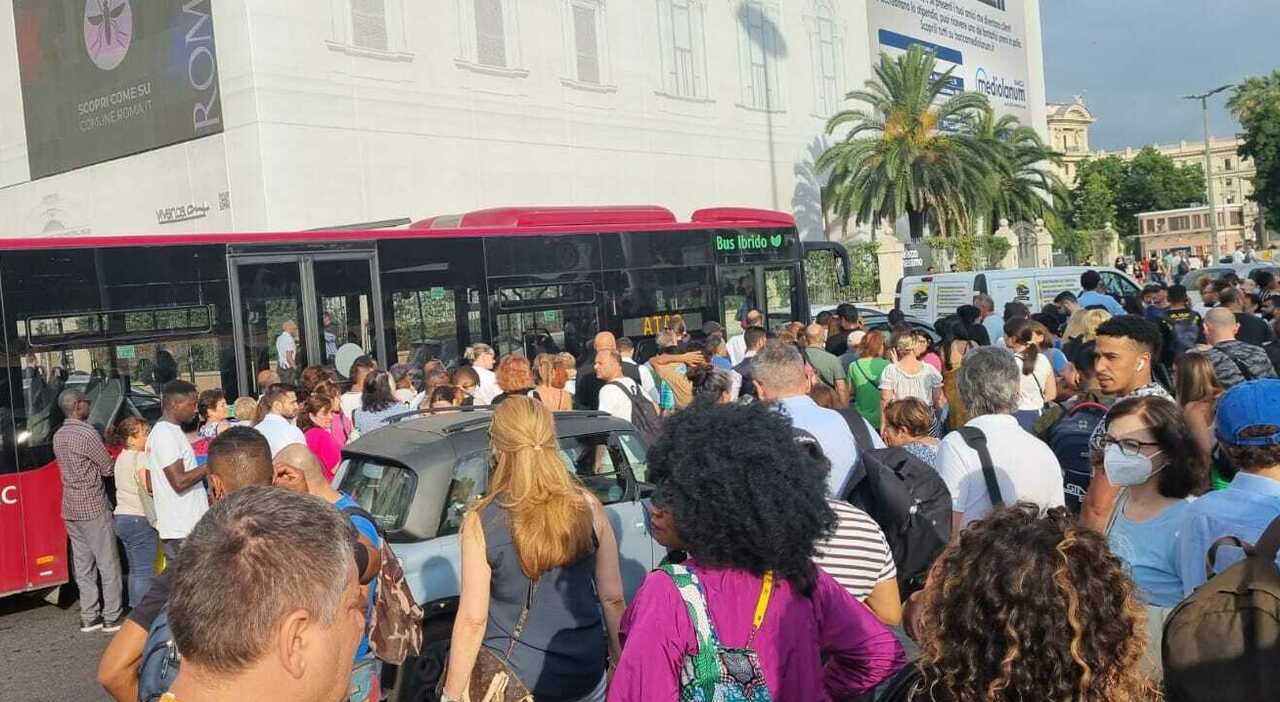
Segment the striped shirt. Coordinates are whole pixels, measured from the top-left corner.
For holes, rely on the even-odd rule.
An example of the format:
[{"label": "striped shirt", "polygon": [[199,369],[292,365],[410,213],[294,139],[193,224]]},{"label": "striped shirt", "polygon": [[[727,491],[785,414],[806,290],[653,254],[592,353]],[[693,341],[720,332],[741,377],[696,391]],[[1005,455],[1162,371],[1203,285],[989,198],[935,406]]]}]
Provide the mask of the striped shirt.
[{"label": "striped shirt", "polygon": [[877,585],[896,577],[896,569],[891,551],[879,526],[868,514],[847,503],[828,498],[828,503],[837,515],[837,525],[834,533],[830,539],[817,545],[816,564],[828,573],[855,598],[863,601]]}]

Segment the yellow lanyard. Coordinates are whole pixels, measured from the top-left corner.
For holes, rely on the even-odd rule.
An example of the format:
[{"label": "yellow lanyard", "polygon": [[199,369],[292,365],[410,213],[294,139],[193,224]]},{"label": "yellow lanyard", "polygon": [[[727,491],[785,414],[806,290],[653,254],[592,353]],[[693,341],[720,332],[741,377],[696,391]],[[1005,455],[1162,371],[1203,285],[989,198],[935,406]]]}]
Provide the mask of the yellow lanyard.
[{"label": "yellow lanyard", "polygon": [[762,588],[757,603],[753,620],[753,633],[761,627],[766,613],[773,586],[773,571],[768,571],[763,575]]}]

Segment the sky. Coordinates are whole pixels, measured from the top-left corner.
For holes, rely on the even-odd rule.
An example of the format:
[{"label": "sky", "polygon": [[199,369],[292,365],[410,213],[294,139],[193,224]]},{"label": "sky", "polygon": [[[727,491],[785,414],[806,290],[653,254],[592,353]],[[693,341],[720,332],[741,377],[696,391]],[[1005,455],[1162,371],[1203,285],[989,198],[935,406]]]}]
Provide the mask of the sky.
[{"label": "sky", "polygon": [[[1178,96],[1203,93],[1222,85],[1280,68],[1280,0],[1040,0],[1047,95],[1050,102],[1068,102],[1076,95],[1083,96],[1096,121],[1090,128],[1089,139],[1092,150],[1204,139],[1200,102],[1183,100]],[[1211,98],[1210,129],[1214,136],[1232,136],[1240,129],[1224,106],[1230,91]]]}]

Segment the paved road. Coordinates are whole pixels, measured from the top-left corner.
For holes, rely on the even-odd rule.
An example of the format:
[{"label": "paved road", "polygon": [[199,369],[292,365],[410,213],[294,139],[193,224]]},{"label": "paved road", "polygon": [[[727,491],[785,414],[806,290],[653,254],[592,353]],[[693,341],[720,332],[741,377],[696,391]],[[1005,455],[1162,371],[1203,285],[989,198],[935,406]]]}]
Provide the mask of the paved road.
[{"label": "paved road", "polygon": [[13,596],[0,599],[0,687],[0,702],[93,702],[109,699],[95,680],[97,663],[111,635],[100,632],[86,634],[79,632],[78,605],[73,603],[69,609],[60,609],[34,597]]}]

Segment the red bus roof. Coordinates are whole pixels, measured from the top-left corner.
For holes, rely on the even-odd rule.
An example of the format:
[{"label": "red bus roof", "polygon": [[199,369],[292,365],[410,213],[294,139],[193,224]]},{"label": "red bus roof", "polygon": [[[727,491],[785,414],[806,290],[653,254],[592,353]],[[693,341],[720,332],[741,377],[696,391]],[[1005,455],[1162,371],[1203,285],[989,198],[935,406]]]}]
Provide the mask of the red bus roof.
[{"label": "red bus roof", "polygon": [[709,208],[696,211],[689,222],[681,222],[666,208],[655,206],[585,206],[581,207],[535,207],[480,210],[460,215],[446,215],[420,220],[402,229],[275,232],[85,235],[0,238],[0,250],[222,244],[311,243],[364,241],[379,239],[447,238],[592,233],[615,231],[681,231],[712,228],[773,228],[794,226],[794,218],[786,212],[747,208]]}]

